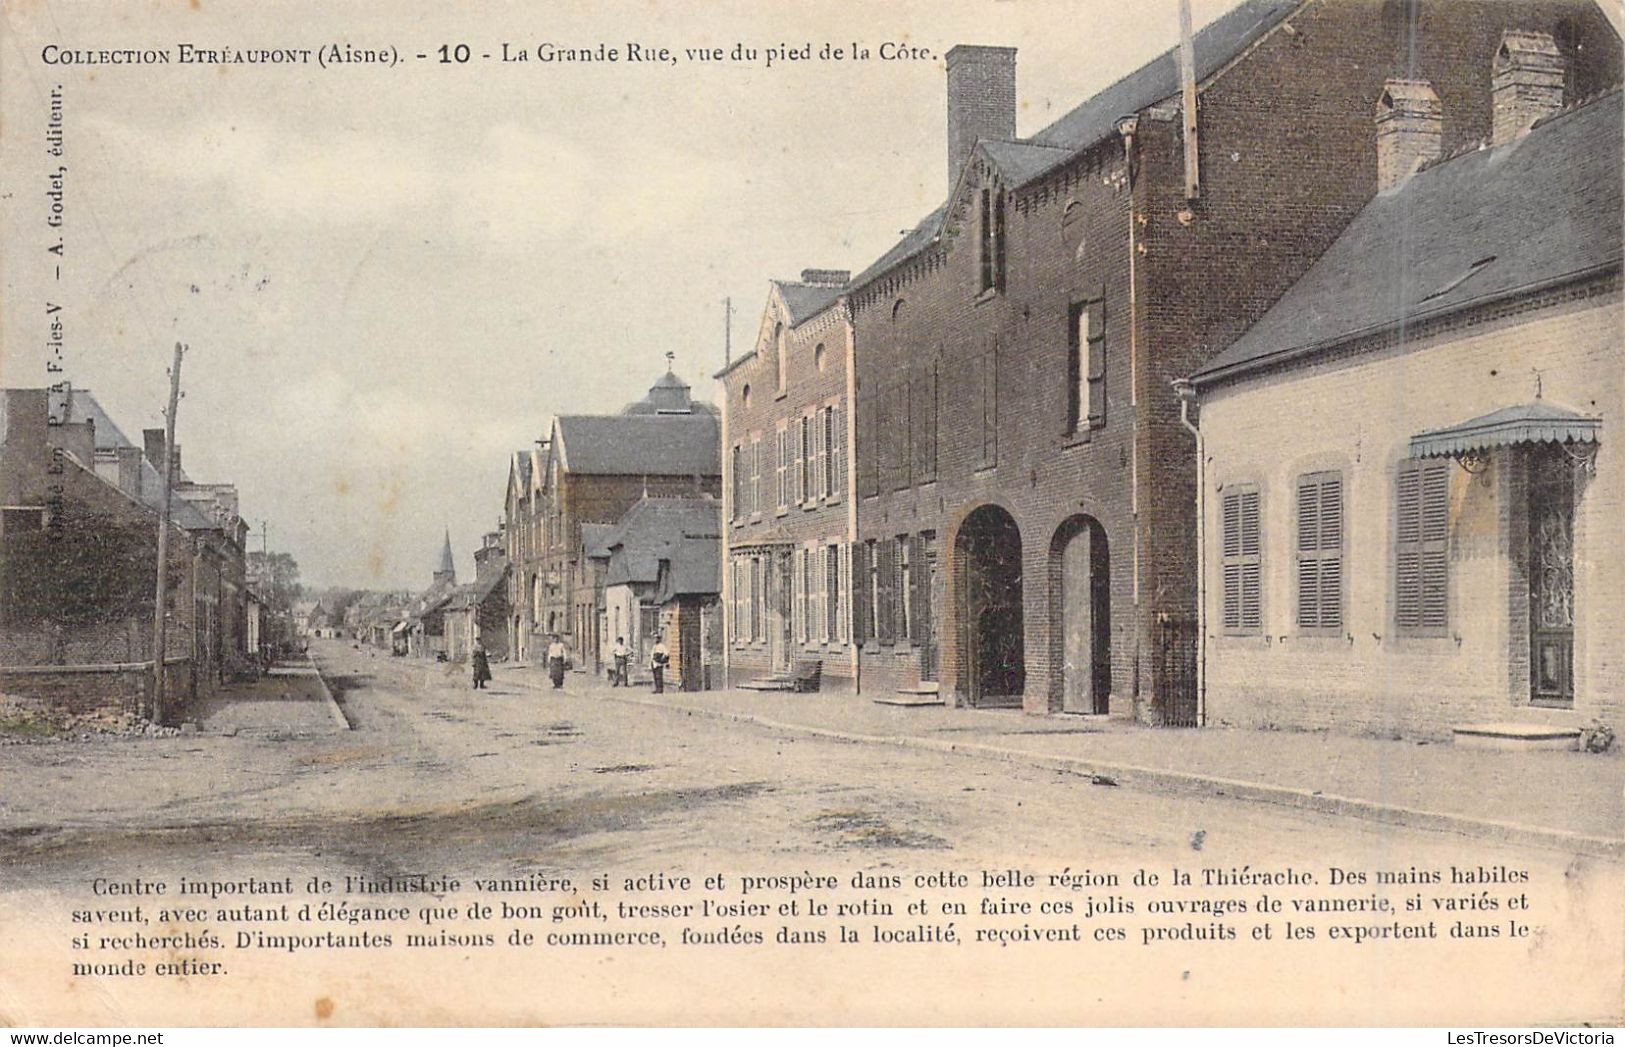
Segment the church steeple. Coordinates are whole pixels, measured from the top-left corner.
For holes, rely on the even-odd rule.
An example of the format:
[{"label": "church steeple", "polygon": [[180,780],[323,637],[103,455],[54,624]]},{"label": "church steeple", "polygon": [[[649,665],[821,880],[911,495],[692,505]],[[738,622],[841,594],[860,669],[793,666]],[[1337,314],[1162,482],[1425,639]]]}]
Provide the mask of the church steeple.
[{"label": "church steeple", "polygon": [[434,584],[455,584],[455,572],[453,555],[449,535],[449,528],[447,528],[439,561],[439,565],[433,576]]}]

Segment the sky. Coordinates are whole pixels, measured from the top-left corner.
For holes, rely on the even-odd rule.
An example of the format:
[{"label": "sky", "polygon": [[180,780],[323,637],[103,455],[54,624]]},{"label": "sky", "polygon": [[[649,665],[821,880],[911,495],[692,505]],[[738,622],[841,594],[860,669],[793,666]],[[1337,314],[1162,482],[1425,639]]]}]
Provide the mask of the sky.
[{"label": "sky", "polygon": [[[728,297],[735,353],[752,344],[771,280],[809,268],[863,269],[947,195],[943,54],[959,42],[1017,47],[1018,135],[1029,135],[1177,41],[1178,0],[993,0],[870,2],[360,3],[224,0],[101,3],[24,0],[0,8],[0,288],[0,385],[46,385],[47,305],[61,305],[64,376],[93,392],[129,435],[160,425],[174,343],[187,344],[176,439],[193,480],[235,483],[256,539],[297,558],[307,585],[422,589],[449,529],[460,578],[472,576],[472,550],[500,521],[510,454],[544,436],[553,414],[617,411],[665,372],[667,351],[699,399],[717,400]],[[159,49],[178,57],[181,44],[218,49],[395,48],[397,65],[46,64],[42,49]],[[618,63],[537,62],[538,45],[618,48]],[[61,85],[64,157],[46,153],[49,93]],[[686,48],[755,48],[755,61],[691,62]],[[50,226],[50,175],[64,164],[61,231]],[[626,62],[628,44],[672,50],[677,62]],[[1223,14],[1236,0],[1191,0],[1197,27]],[[869,48],[870,59],[817,60],[824,45]],[[815,57],[766,63],[767,49],[810,46]],[[926,57],[880,60],[886,42],[926,52]],[[503,43],[533,55],[529,63],[499,61]]]}]

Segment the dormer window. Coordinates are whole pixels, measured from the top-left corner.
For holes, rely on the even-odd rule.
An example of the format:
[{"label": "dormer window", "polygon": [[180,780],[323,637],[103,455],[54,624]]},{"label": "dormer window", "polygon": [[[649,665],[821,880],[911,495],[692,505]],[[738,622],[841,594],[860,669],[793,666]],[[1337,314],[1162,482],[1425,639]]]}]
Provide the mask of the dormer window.
[{"label": "dormer window", "polygon": [[1006,197],[997,185],[983,187],[980,192],[980,291],[984,293],[991,291],[1003,292],[1005,284],[1006,254]]}]

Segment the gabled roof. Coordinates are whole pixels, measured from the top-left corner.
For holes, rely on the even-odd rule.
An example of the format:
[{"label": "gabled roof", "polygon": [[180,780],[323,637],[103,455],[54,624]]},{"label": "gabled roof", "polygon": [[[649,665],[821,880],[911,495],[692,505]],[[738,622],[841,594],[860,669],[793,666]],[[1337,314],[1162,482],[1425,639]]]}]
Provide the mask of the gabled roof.
[{"label": "gabled roof", "polygon": [[1211,382],[1406,323],[1415,322],[1619,266],[1623,255],[1621,95],[1616,91],[1547,119],[1514,141],[1441,160],[1373,199],[1305,275],[1248,331],[1195,373],[1197,382]]},{"label": "gabled roof", "polygon": [[[114,450],[120,448],[138,448],[113,421],[89,389],[75,388],[62,401],[62,421],[71,424],[93,423],[94,445],[97,450]],[[195,505],[177,494],[170,498],[170,519],[185,530],[218,529],[221,525],[207,516]],[[162,512],[164,484],[162,474],[145,458],[144,450],[139,467],[140,483],[139,500],[149,508]],[[177,481],[184,480],[184,473],[177,473]],[[94,463],[82,463],[88,468],[94,468]]]},{"label": "gabled roof", "polygon": [[617,525],[612,523],[581,523],[581,541],[584,553],[589,559],[607,559],[610,554],[608,547],[604,544],[616,530]]},{"label": "gabled roof", "polygon": [[645,497],[630,508],[614,526],[613,532],[602,539],[601,546],[610,553],[604,584],[608,586],[626,584],[651,584],[657,581],[660,560],[692,557],[693,553],[683,551],[686,545],[693,542],[721,546],[721,506],[715,499]]},{"label": "gabled roof", "polygon": [[518,482],[520,486],[528,485],[531,473],[531,457],[529,449],[521,449],[512,455],[512,467],[517,476]]},{"label": "gabled roof", "polygon": [[713,411],[697,411],[691,414],[573,415],[556,418],[554,443],[561,461],[575,475],[720,475],[720,421]]},{"label": "gabled roof", "polygon": [[835,302],[844,289],[841,285],[812,284],[786,280],[773,280],[772,284],[776,288],[788,314],[791,327],[797,326],[821,312]]},{"label": "gabled roof", "polygon": [[[1005,177],[1007,188],[1019,188],[1038,179],[1104,139],[1115,135],[1118,121],[1179,93],[1178,49],[1174,47],[1089,98],[1030,138],[1008,143],[994,143],[988,154]],[[1305,0],[1247,0],[1194,34],[1193,45],[1198,84],[1212,77],[1299,7]],[[855,290],[925,250],[940,237],[948,204],[939,206],[886,253],[851,282],[849,289]]]},{"label": "gabled roof", "polygon": [[660,562],[654,597],[656,603],[665,603],[675,598],[686,596],[714,596],[721,592],[721,544],[719,539],[708,537],[686,537],[674,546]]}]

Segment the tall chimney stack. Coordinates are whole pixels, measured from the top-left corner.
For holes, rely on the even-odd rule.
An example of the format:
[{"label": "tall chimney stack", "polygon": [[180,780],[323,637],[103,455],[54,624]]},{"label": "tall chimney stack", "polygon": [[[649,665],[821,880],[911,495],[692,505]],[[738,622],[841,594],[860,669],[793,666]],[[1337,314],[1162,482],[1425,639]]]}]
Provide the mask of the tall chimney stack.
[{"label": "tall chimney stack", "polygon": [[1428,81],[1391,79],[1386,81],[1376,110],[1377,192],[1385,191],[1405,181],[1423,164],[1438,157],[1442,149],[1442,104]]},{"label": "tall chimney stack", "polygon": [[1492,144],[1501,145],[1523,135],[1541,118],[1559,111],[1564,103],[1565,62],[1551,35],[1537,31],[1508,30],[1503,35],[1492,65]]},{"label": "tall chimney stack", "polygon": [[958,44],[945,55],[947,79],[948,192],[952,191],[971,152],[979,140],[1011,141],[1016,138],[1016,48]]}]

